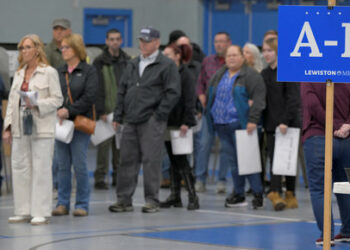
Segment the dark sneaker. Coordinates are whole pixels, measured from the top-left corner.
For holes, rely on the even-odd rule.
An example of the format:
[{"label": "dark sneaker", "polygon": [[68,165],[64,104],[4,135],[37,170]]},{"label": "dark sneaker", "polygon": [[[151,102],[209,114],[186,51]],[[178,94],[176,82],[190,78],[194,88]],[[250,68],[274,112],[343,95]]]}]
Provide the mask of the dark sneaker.
[{"label": "dark sneaker", "polygon": [[145,213],[154,213],[159,211],[159,206],[154,204],[148,203],[146,203],[142,208],[142,212]]},{"label": "dark sneaker", "polygon": [[134,210],[132,204],[125,204],[116,202],[116,203],[113,204],[109,206],[109,211],[112,212],[118,213],[119,212],[132,212]]},{"label": "dark sneaker", "polygon": [[183,207],[183,205],[180,197],[175,197],[177,196],[170,195],[165,201],[161,202],[160,203],[160,208],[170,208],[171,206],[176,207]]},{"label": "dark sneaker", "polygon": [[225,205],[225,207],[237,207],[246,206],[249,204],[245,201],[245,197],[237,194],[231,194],[230,196],[226,198]]},{"label": "dark sneaker", "polygon": [[261,194],[254,194],[254,197],[252,201],[252,205],[254,209],[261,208],[263,207],[263,195]]},{"label": "dark sneaker", "polygon": [[[323,238],[318,238],[315,242],[316,245],[321,246],[323,245]],[[335,245],[335,241],[332,239],[330,243],[332,247],[333,246]]]},{"label": "dark sneaker", "polygon": [[108,190],[109,188],[107,184],[103,181],[99,181],[101,182],[96,182],[94,186],[96,188],[94,189],[101,190]]},{"label": "dark sneaker", "polygon": [[194,196],[189,196],[189,200],[187,208],[187,210],[196,210],[200,208],[198,196],[196,195]]},{"label": "dark sneaker", "polygon": [[350,242],[350,237],[348,236],[344,236],[341,234],[337,234],[334,239],[335,242]]}]

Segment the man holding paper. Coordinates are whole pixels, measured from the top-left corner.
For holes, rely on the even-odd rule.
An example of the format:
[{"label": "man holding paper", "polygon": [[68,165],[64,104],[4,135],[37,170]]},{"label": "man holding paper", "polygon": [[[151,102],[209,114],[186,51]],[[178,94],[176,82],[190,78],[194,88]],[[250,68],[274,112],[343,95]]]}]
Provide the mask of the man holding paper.
[{"label": "man holding paper", "polygon": [[[120,47],[122,43],[122,39],[120,31],[116,29],[111,29],[107,31],[106,38],[106,47],[101,55],[98,56],[93,63],[96,68],[98,76],[99,84],[96,106],[97,114],[100,120],[107,122],[107,115],[113,112],[116,105],[118,83],[119,83],[121,76],[125,69],[127,62],[130,58]],[[112,162],[113,168],[112,181],[112,185],[116,186],[116,169],[118,165],[119,157],[119,151],[116,147],[115,136],[99,144],[97,148],[97,156],[96,169],[94,174],[95,180],[95,189],[108,189],[108,185],[105,181],[105,178],[108,173],[109,165],[109,149],[112,148]]]},{"label": "man holding paper", "polygon": [[[258,72],[246,65],[243,53],[242,48],[236,45],[232,45],[227,49],[225,60],[226,65],[221,68],[212,78],[207,93],[208,106],[206,114],[208,120],[211,125],[209,129],[213,134],[214,128],[217,132],[221,143],[220,160],[228,163],[231,167],[234,187],[234,192],[226,199],[225,206],[230,207],[242,206],[246,205],[244,188],[245,184],[245,178],[247,177],[250,183],[254,196],[252,203],[254,208],[262,207],[263,203],[262,188],[261,179],[258,173],[244,175],[240,176],[238,173],[238,168],[236,152],[236,142],[235,131],[239,129],[246,129],[248,134],[252,134],[256,129],[260,119],[261,113],[265,106],[265,86],[262,78]],[[250,99],[251,106],[247,103]]]}]

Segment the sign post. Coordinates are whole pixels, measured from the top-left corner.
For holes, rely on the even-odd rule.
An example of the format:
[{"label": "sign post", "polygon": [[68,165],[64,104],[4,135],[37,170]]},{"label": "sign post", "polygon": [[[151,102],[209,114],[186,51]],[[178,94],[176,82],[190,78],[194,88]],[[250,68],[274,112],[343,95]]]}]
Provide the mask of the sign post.
[{"label": "sign post", "polygon": [[[332,167],[333,145],[333,120],[334,98],[334,84],[331,80],[327,80],[326,95],[326,116],[325,139],[325,160],[324,195],[324,214],[323,237],[323,250],[330,250],[331,246],[330,242],[331,240],[331,209],[332,187]],[[336,0],[328,0],[328,7],[333,8],[336,4]]]}]

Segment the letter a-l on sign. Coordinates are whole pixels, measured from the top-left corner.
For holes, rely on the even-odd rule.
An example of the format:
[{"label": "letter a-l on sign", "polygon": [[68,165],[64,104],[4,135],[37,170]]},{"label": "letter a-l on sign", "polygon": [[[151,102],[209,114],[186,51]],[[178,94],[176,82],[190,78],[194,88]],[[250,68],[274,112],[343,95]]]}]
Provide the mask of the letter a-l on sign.
[{"label": "letter a-l on sign", "polygon": [[350,83],[350,7],[336,7],[329,9],[325,6],[279,6],[278,40],[278,81],[291,82],[325,82],[330,79],[334,82]]}]

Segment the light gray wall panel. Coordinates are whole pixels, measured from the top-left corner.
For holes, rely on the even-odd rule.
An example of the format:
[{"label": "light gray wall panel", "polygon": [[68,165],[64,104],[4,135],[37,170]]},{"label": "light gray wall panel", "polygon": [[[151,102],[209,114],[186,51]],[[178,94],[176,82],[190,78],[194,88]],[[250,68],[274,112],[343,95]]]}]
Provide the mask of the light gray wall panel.
[{"label": "light gray wall panel", "polygon": [[17,43],[25,34],[32,33],[36,33],[46,42],[51,41],[51,24],[53,19],[64,17],[72,20],[72,28],[74,32],[82,33],[83,27],[83,8],[102,8],[133,9],[133,45],[137,46],[137,37],[139,29],[144,25],[149,24],[157,28],[161,31],[161,35],[162,43],[167,43],[169,32],[175,29],[181,29],[185,31],[192,40],[201,44],[202,40],[203,13],[201,0],[0,0],[0,43]]}]

